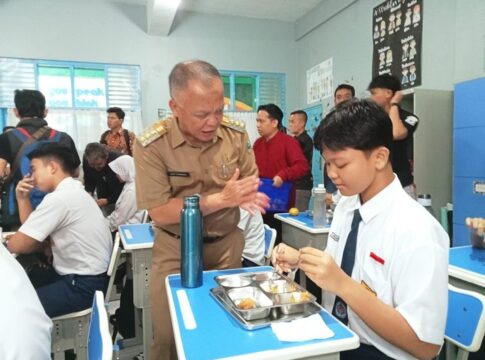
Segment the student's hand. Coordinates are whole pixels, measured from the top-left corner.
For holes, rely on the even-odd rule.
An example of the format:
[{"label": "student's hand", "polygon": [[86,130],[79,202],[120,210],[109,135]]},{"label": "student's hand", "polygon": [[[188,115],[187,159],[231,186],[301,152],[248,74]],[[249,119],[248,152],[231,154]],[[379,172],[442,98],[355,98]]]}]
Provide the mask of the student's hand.
[{"label": "student's hand", "polygon": [[273,186],[279,188],[283,185],[283,181],[281,177],[277,175],[273,178]]},{"label": "student's hand", "polygon": [[343,286],[344,282],[351,278],[339,267],[331,256],[327,252],[317,249],[309,247],[304,248],[300,249],[299,268],[314,282],[321,288],[335,294],[339,294],[339,289]]},{"label": "student's hand", "polygon": [[96,200],[97,205],[100,207],[106,206],[108,204],[108,200],[106,198],[103,198]]},{"label": "student's hand", "polygon": [[21,200],[28,199],[30,194],[34,187],[34,181],[33,177],[29,174],[25,176],[24,177],[24,178],[19,181],[16,187],[16,195],[17,199]]},{"label": "student's hand", "polygon": [[485,231],[485,219],[483,218],[466,218],[466,225],[472,230],[479,236],[483,236]]},{"label": "student's hand", "polygon": [[299,255],[299,251],[283,243],[281,243],[273,249],[271,262],[275,268],[279,273],[284,272],[289,272],[298,267]]},{"label": "student's hand", "polygon": [[390,101],[391,104],[395,103],[399,105],[402,100],[403,96],[401,91],[396,91]]},{"label": "student's hand", "polygon": [[333,198],[331,193],[326,193],[325,196],[325,202],[327,206],[327,207],[333,205]]}]

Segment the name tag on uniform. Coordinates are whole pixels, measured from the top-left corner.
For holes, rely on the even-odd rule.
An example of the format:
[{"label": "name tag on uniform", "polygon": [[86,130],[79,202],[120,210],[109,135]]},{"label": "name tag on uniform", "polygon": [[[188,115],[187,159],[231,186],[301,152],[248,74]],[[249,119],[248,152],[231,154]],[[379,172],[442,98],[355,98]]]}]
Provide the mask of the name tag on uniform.
[{"label": "name tag on uniform", "polygon": [[168,176],[181,177],[190,177],[190,176],[189,172],[172,171],[169,171],[168,174]]},{"label": "name tag on uniform", "polygon": [[333,232],[331,232],[329,236],[335,241],[338,242],[339,240],[339,235],[338,235]]}]

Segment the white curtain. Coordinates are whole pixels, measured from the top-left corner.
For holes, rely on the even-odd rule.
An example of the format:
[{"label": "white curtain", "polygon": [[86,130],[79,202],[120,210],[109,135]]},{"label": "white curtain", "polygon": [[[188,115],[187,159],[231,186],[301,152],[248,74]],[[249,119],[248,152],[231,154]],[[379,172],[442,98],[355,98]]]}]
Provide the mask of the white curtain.
[{"label": "white curtain", "polygon": [[[71,136],[81,157],[87,144],[91,142],[98,142],[102,133],[108,129],[107,124],[107,114],[105,110],[85,110],[63,109],[51,109],[48,113],[46,120],[51,128],[65,132]],[[139,134],[142,130],[142,117],[140,111],[127,111],[123,125],[124,128],[134,132],[135,134]],[[14,126],[19,122],[11,109],[7,118],[7,124]]]}]

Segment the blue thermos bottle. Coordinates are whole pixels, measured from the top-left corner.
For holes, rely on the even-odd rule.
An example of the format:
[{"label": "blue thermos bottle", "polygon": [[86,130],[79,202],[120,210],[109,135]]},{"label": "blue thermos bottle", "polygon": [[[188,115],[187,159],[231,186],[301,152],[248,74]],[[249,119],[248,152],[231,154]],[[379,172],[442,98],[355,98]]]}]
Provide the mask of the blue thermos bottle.
[{"label": "blue thermos bottle", "polygon": [[183,287],[192,288],[198,287],[202,285],[203,261],[203,225],[202,216],[199,207],[199,196],[188,196],[184,197],[184,205],[181,214],[181,278]]}]

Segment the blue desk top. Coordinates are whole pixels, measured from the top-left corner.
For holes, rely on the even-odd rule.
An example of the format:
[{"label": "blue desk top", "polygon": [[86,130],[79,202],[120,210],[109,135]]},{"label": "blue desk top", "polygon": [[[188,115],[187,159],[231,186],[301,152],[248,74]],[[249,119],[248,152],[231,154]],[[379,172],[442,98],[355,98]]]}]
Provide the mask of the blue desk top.
[{"label": "blue desk top", "polygon": [[136,249],[149,248],[153,247],[154,239],[154,232],[151,223],[144,223],[142,224],[131,224],[121,225],[119,228],[120,237],[123,244],[124,249],[128,250],[132,249]]},{"label": "blue desk top", "polygon": [[[217,287],[214,277],[219,275],[254,271],[271,270],[271,267],[251,268],[203,272],[203,286],[193,289],[182,288],[180,275],[170,275],[167,281],[171,296],[170,302],[176,313],[178,325],[178,330],[185,354],[186,359],[211,359],[247,355],[270,350],[294,349],[306,346],[325,343],[329,347],[339,340],[344,343],[351,342],[341,349],[349,349],[354,348],[358,345],[352,345],[352,340],[358,344],[358,337],[332,317],[323,309],[320,314],[331,330],[335,333],[334,337],[323,340],[315,340],[303,342],[280,342],[270,327],[250,331],[243,329],[219,303],[211,297],[209,292],[211,288]],[[180,289],[185,289],[193,312],[197,326],[193,331],[185,328],[176,293]],[[332,346],[333,350],[328,352],[340,352]],[[180,359],[185,358],[180,354]],[[261,354],[256,358],[262,358]]]},{"label": "blue desk top", "polygon": [[470,246],[465,246],[459,247],[450,248],[449,259],[449,265],[474,273],[485,276],[485,249],[481,249]]},{"label": "blue desk top", "polygon": [[331,224],[327,224],[324,228],[315,228],[313,222],[313,217],[306,212],[302,212],[295,216],[288,213],[279,213],[275,214],[275,218],[287,223],[291,224],[302,229],[312,233],[328,233]]}]

